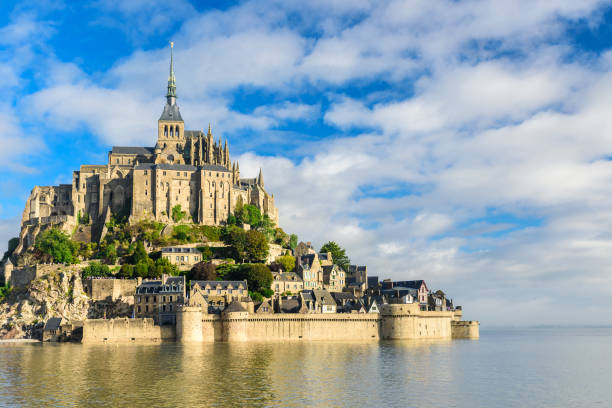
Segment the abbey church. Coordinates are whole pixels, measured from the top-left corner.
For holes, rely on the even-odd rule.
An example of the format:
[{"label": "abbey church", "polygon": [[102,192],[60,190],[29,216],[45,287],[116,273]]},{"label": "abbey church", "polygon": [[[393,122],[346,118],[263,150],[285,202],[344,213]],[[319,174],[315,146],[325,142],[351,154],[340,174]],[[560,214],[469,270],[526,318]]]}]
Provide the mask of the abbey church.
[{"label": "abbey church", "polygon": [[227,142],[215,141],[209,124],[208,132],[187,130],[177,104],[176,84],[171,49],[170,71],[165,105],[157,125],[157,141],[154,147],[131,147],[115,146],[108,154],[108,163],[101,165],[82,165],[79,170],[73,172],[72,183],[58,186],[35,187],[32,191],[23,214],[22,226],[51,223],[55,220],[62,222],[74,217],[74,221],[86,219],[93,225],[101,225],[113,214],[128,215],[131,223],[145,218],[167,223],[172,221],[172,209],[178,205],[194,223],[210,225],[223,225],[238,202],[255,205],[278,225],[278,212],[274,204],[274,197],[265,191],[262,172],[255,178],[241,178],[239,163],[231,161]]}]

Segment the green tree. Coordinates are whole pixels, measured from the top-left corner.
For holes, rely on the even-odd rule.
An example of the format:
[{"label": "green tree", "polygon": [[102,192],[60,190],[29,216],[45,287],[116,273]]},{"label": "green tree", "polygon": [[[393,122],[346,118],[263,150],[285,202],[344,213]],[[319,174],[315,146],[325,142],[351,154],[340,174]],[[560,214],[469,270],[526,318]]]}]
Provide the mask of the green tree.
[{"label": "green tree", "polygon": [[149,259],[150,261],[150,259],[142,241],[138,241],[137,244],[136,248],[133,255],[132,256],[132,263],[136,265],[143,262],[146,264]]},{"label": "green tree", "polygon": [[198,249],[202,254],[202,260],[206,262],[210,261],[214,256],[212,249],[208,246],[201,246],[203,247],[198,247]]},{"label": "green tree", "polygon": [[341,267],[347,272],[350,260],[346,254],[346,251],[335,242],[333,241],[329,241],[321,247],[320,252],[321,253],[331,252],[332,256],[333,262]]},{"label": "green tree", "polygon": [[260,262],[265,261],[269,251],[268,241],[265,235],[259,231],[255,230],[250,230],[246,232],[246,246],[245,250],[248,258],[251,262]]},{"label": "green tree", "polygon": [[215,265],[209,262],[198,262],[191,270],[189,276],[189,280],[216,280],[217,277]]},{"label": "green tree", "polygon": [[276,261],[282,265],[283,270],[287,272],[291,272],[295,268],[295,264],[296,260],[293,256],[289,255],[282,255],[284,256],[277,257]]},{"label": "green tree", "polygon": [[51,259],[55,263],[73,263],[76,250],[74,243],[70,240],[69,236],[57,228],[52,228],[44,231],[36,240],[35,249],[39,251],[45,256]]},{"label": "green tree", "polygon": [[19,238],[16,237],[12,238],[8,241],[8,247],[6,252],[5,250],[2,260],[3,261],[12,255],[19,243]]},{"label": "green tree", "polygon": [[177,266],[173,264],[166,258],[161,257],[156,260],[153,269],[150,265],[149,272],[150,277],[159,277],[165,274],[173,276],[178,276],[179,272]]},{"label": "green tree", "polygon": [[181,205],[177,203],[172,209],[171,215],[174,222],[180,222],[187,215],[185,211],[182,211]]},{"label": "green tree", "polygon": [[293,250],[297,247],[298,243],[298,237],[296,234],[292,234],[290,235],[289,244],[289,248],[291,248]]},{"label": "green tree", "polygon": [[101,262],[94,261],[89,264],[89,266],[85,267],[82,271],[82,278],[84,279],[90,277],[106,277],[112,275],[110,270],[108,266],[100,263]]},{"label": "green tree", "polygon": [[135,272],[135,270],[134,265],[127,264],[123,264],[125,265],[122,265],[120,270],[118,274],[117,275],[118,277],[128,279],[133,277]]},{"label": "green tree", "polygon": [[115,243],[113,242],[114,243],[107,244],[105,248],[103,249],[102,256],[104,260],[107,264],[115,264],[117,260],[117,248]]},{"label": "green tree", "polygon": [[246,217],[245,222],[253,226],[259,226],[262,221],[262,216],[260,211],[257,207],[253,205],[247,204],[248,205],[244,205],[243,209],[246,213]]},{"label": "green tree", "polygon": [[217,279],[219,279],[223,280],[233,275],[233,271],[238,268],[238,267],[231,262],[235,261],[233,259],[229,259],[228,262],[216,266],[216,271]]},{"label": "green tree", "polygon": [[272,274],[267,266],[263,264],[242,264],[235,270],[231,274],[232,279],[237,280],[246,280],[250,291],[264,293],[261,291],[269,290],[273,280]]},{"label": "green tree", "polygon": [[247,256],[246,250],[247,246],[247,237],[246,233],[242,228],[234,226],[230,226],[224,229],[223,237],[223,241],[228,245],[230,245],[233,249],[233,258],[238,262],[242,263]]}]

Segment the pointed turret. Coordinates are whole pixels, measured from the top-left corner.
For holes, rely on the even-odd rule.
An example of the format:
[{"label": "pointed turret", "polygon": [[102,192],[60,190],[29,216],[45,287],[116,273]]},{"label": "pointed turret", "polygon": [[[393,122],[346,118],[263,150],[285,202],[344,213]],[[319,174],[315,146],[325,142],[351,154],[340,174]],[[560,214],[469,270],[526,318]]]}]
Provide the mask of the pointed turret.
[{"label": "pointed turret", "polygon": [[169,105],[174,105],[176,101],[176,82],[174,73],[173,68],[173,42],[170,42],[171,48],[171,52],[170,69],[168,81],[167,92],[167,101]]},{"label": "pointed turret", "polygon": [[261,187],[263,188],[264,186],[264,181],[261,167],[260,170],[257,180],[257,184]]}]

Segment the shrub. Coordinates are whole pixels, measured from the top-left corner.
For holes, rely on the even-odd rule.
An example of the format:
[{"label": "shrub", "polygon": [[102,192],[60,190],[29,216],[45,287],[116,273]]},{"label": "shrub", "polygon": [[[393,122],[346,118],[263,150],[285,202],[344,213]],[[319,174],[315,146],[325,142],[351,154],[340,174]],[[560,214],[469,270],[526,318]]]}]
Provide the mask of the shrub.
[{"label": "shrub", "polygon": [[171,215],[174,222],[179,222],[187,216],[185,215],[187,215],[185,211],[182,211],[181,205],[177,203],[172,209]]},{"label": "shrub", "polygon": [[36,249],[56,263],[73,263],[76,250],[74,243],[70,239],[68,235],[56,228],[53,228],[46,230],[36,239],[35,248]]},{"label": "shrub", "polygon": [[111,272],[108,266],[100,263],[100,262],[95,261],[90,263],[87,267],[82,270],[82,278],[95,277],[101,277],[112,276]]},{"label": "shrub", "polygon": [[12,288],[9,286],[11,285],[7,283],[3,286],[0,286],[0,302],[4,300],[5,298],[9,296],[12,291]]},{"label": "shrub", "polygon": [[296,261],[294,257],[290,255],[284,255],[277,258],[277,262],[281,264],[284,271],[291,272],[295,267],[295,263]]}]

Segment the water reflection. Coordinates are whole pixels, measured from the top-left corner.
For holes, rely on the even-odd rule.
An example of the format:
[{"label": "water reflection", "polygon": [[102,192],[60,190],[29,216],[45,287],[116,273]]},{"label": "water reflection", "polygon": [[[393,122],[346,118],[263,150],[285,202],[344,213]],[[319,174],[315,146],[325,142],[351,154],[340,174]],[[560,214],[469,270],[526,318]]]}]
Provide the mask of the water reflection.
[{"label": "water reflection", "polygon": [[[0,345],[0,406],[94,406],[101,407],[134,406],[288,407],[401,406],[586,406],[611,399],[609,369],[612,331],[606,336],[555,336],[551,337],[498,335],[484,336],[478,341],[425,341],[350,343],[288,343],[208,344],[184,346],[171,343],[159,345],[77,345],[72,344],[18,345]],[[583,390],[589,390],[588,396],[580,395]]]}]

